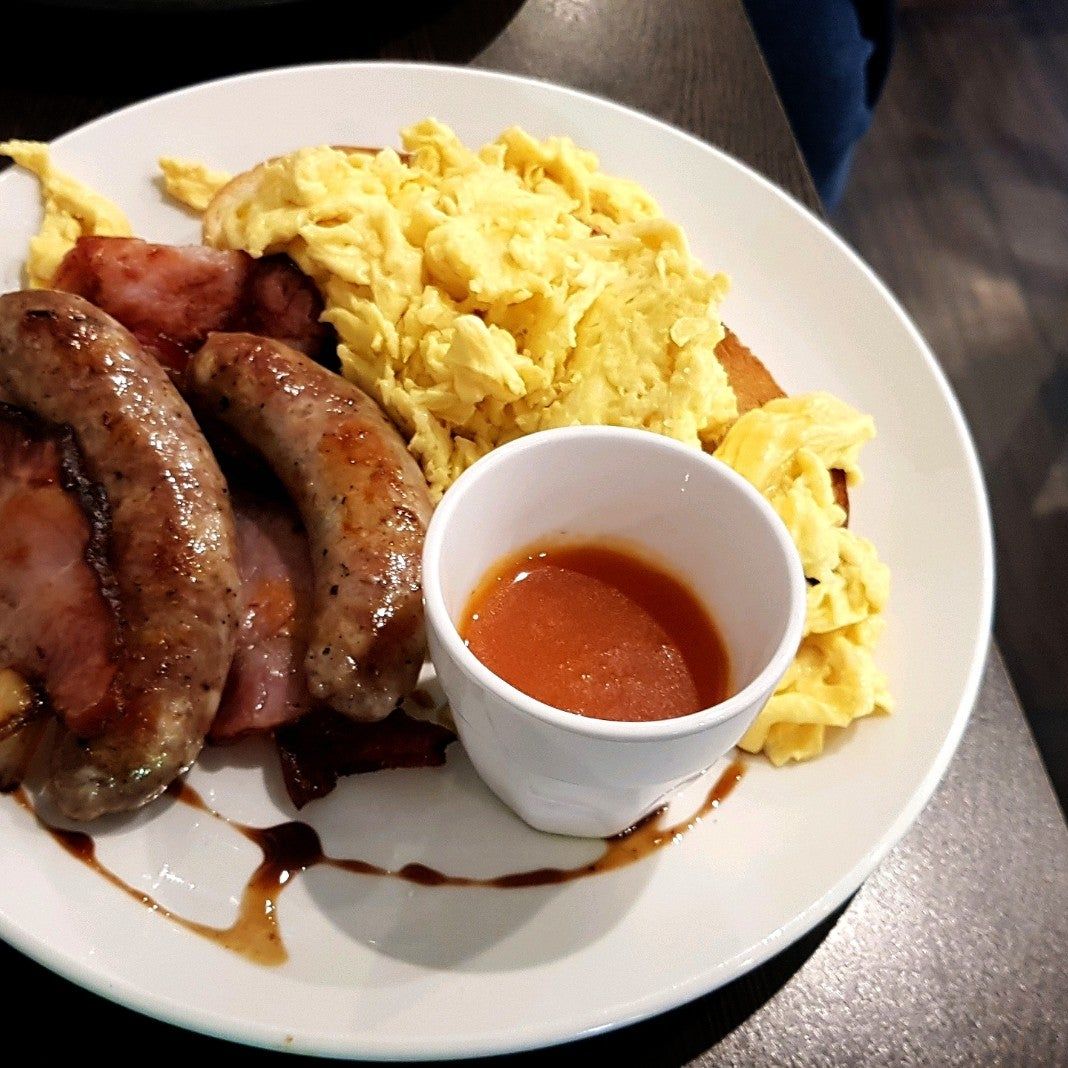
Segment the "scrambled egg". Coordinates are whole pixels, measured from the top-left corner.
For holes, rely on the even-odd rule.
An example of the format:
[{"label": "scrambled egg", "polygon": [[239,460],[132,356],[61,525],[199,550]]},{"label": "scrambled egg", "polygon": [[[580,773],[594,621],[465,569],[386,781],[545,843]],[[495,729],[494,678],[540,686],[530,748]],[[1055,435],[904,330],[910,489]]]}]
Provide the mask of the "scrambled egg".
[{"label": "scrambled egg", "polygon": [[132,230],[124,213],[111,202],[68,175],[52,167],[47,146],[39,142],[13,140],[0,143],[0,155],[8,156],[39,179],[43,206],[43,221],[38,234],[31,240],[25,271],[29,288],[47,288],[63,259],[81,236],[129,236]]},{"label": "scrambled egg", "polygon": [[596,157],[563,138],[538,141],[515,127],[477,153],[464,147],[450,129],[430,119],[402,132],[407,156],[388,150],[372,155],[325,147],[308,148],[263,164],[205,222],[208,243],[260,255],[285,251],[317,282],[326,302],[325,318],[337,328],[343,373],[377,398],[408,437],[436,500],[467,466],[499,444],[531,431],[583,423],[645,427],[695,445],[718,440],[737,413],[735,396],[713,350],[723,335],[718,309],[728,285],[725,275],[708,273],[691,256],[681,229],[662,217],[654,201],[637,184],[600,173]]},{"label": "scrambled egg", "polygon": [[[514,128],[477,153],[466,149],[447,128],[429,120],[404,131],[406,155],[311,148],[268,162],[227,185],[229,176],[189,161],[161,159],[165,187],[172,196],[205,215],[205,237],[216,247],[244,249],[254,255],[285,251],[317,282],[339,336],[343,373],[376,396],[404,431],[437,499],[466,467],[498,444],[534,430],[585,422],[645,427],[712,451],[765,494],[797,544],[809,586],[805,631],[796,659],[740,745],[778,765],[820,754],[828,727],[844,727],[857,718],[892,709],[887,683],[872,657],[888,595],[889,573],[870,542],[845,528],[846,513],[835,501],[831,471],[838,468],[857,486],[859,449],[875,434],[873,421],[825,392],[778,399],[737,418],[736,396],[713,350],[723,334],[718,309],[727,287],[725,276],[707,273],[690,255],[683,235],[636,184],[601,174],[595,157],[561,138],[540,142]],[[45,222],[31,245],[27,268],[32,285],[47,285],[64,254],[81,234],[129,234],[125,217],[113,205],[50,166],[45,145],[8,141],[0,149],[41,178]]]},{"label": "scrambled egg", "polygon": [[879,561],[874,545],[845,527],[846,515],[835,499],[830,470],[844,470],[849,485],[859,485],[858,452],[875,433],[873,421],[825,392],[773,400],[739,418],[714,453],[765,494],[797,545],[809,587],[804,637],[797,656],[764,709],[739,744],[750,753],[762,751],[777,765],[821,753],[827,727],[844,727],[857,718],[892,709],[886,679],[874,663],[873,650],[883,626],[881,614],[889,595],[889,570]]},{"label": "scrambled egg", "polygon": [[196,212],[204,212],[214,197],[232,179],[228,173],[211,169],[199,162],[169,157],[162,157],[157,161],[162,174],[164,188],[171,197],[186,205]]}]

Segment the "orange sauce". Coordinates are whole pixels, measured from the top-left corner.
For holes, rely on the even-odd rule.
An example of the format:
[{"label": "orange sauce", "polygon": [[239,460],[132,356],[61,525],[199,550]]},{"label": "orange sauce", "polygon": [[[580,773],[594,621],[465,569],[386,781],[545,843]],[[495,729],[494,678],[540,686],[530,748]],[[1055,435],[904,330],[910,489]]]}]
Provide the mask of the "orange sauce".
[{"label": "orange sauce", "polygon": [[489,570],[472,593],[461,619],[459,633],[476,657],[503,680],[546,704],[584,716],[623,721],[651,721],[685,716],[718,703],[729,695],[729,657],[715,623],[695,594],[679,579],[630,550],[604,543],[540,543],[503,558]]}]

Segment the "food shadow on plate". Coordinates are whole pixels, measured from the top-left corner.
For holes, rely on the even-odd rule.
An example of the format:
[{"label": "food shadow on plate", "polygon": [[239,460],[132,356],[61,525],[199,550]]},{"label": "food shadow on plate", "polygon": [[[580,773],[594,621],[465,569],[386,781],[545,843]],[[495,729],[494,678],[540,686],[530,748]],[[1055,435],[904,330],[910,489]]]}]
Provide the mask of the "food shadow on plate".
[{"label": "food shadow on plate", "polygon": [[[301,874],[301,892],[344,938],[387,958],[426,968],[481,971],[519,968],[565,956],[603,936],[625,915],[655,870],[656,857],[617,872],[571,882],[521,888],[427,885],[391,876],[316,867]],[[575,869],[594,861],[606,848],[601,840],[570,839],[534,831],[515,816],[483,784],[459,744],[449,746],[445,767],[381,772],[344,779],[333,793],[296,813],[288,799],[276,762],[242,754],[245,745],[207,750],[201,762],[206,772],[233,765],[263,768],[265,786],[273,803],[315,829],[328,856],[363,861],[394,871],[415,863],[451,876],[485,879],[543,868]],[[565,923],[534,922],[564,894],[585,893],[596,883],[599,907]],[[347,966],[366,976],[366,955],[338,953],[331,974],[311,970],[302,980],[331,984],[347,982]],[[297,904],[287,896],[280,906],[281,931],[290,949],[289,969],[300,969],[303,956],[298,938],[287,938],[286,911]],[[398,975],[395,967],[386,967],[383,983]]]},{"label": "food shadow on plate", "polygon": [[[265,799],[281,817],[256,819],[254,827],[298,821],[313,827],[328,857],[365,863],[385,870],[385,875],[316,865],[299,875],[299,893],[322,918],[361,951],[337,954],[332,972],[310,971],[303,980],[331,984],[350,982],[347,970],[366,976],[366,948],[385,958],[425,968],[479,971],[511,970],[564,957],[606,935],[626,913],[651,878],[659,859],[654,856],[609,873],[569,880],[567,872],[589,865],[605,851],[605,842],[544,834],[528,827],[485,787],[459,744],[450,745],[444,767],[379,772],[342,779],[332,794],[297,811],[288,797],[274,745],[266,738],[247,738],[233,745],[206,747],[197,763],[197,788],[232,773],[259,778]],[[75,824],[58,814],[41,788],[44,766],[32,768],[27,784],[40,818],[60,829],[89,831],[95,841],[119,840],[152,831],[168,864],[183,871],[186,854],[204,832],[186,818],[166,819],[178,800],[171,792],[137,811],[101,817],[90,825]],[[543,869],[560,869],[562,879],[532,886],[432,885],[434,874],[487,881]],[[279,903],[280,930],[290,952],[289,969],[302,969],[298,895],[290,891]],[[563,904],[564,895],[588,895],[596,887],[597,909],[572,910]],[[209,787],[208,803],[230,820],[238,815]],[[392,875],[409,865],[422,866],[416,879]],[[386,966],[380,982],[401,981],[395,966]],[[537,919],[546,909],[561,913],[560,919]]]},{"label": "food shadow on plate", "polygon": [[[649,1068],[670,1068],[693,1063],[720,1063],[714,1047],[770,1002],[819,950],[848,907],[849,901],[813,929],[770,960],[711,993],[653,1018],[603,1034],[553,1047],[499,1057],[479,1058],[464,1062],[474,1068],[542,1068],[549,1063],[555,1068],[584,1068],[592,1064],[639,1063]],[[442,1066],[457,1063],[437,1061],[426,1064]],[[771,1061],[766,1051],[761,1063]]]},{"label": "food shadow on plate", "polygon": [[[481,781],[458,741],[446,749],[446,766],[379,772],[342,778],[334,792],[297,810],[290,799],[273,744],[265,738],[248,738],[235,744],[206,747],[197,765],[210,778],[233,769],[258,775],[271,806],[286,817],[312,826],[327,857],[360,862],[395,873],[413,864],[421,868],[407,877],[315,865],[300,876],[300,894],[308,896],[319,914],[354,943],[392,959],[432,968],[498,969],[521,966],[532,959],[552,960],[600,937],[625,914],[652,874],[655,858],[596,879],[601,907],[580,923],[534,924],[535,917],[562,893],[591,885],[588,880],[568,881],[566,871],[589,864],[605,851],[604,841],[565,838],[533,831],[501,803]],[[439,876],[487,880],[540,869],[561,869],[560,882],[528,887],[425,885]],[[295,907],[294,895],[287,894],[280,906],[281,932],[291,949],[289,968],[299,968],[302,955],[296,930],[286,922],[286,913]],[[362,954],[338,955],[335,975],[309,974],[309,981],[343,982],[346,965]],[[419,693],[436,707],[445,699],[434,679],[423,677]],[[440,722],[442,713],[412,708],[411,714]]]}]

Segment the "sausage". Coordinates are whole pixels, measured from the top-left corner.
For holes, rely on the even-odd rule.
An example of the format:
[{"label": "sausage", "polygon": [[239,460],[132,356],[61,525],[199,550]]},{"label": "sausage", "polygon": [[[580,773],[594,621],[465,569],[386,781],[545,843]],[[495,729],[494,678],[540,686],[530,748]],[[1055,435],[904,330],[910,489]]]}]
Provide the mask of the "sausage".
[{"label": "sausage", "polygon": [[155,798],[196,759],[216,710],[234,649],[238,582],[234,525],[225,483],[212,454],[191,413],[161,368],[122,326],[78,296],[44,291],[11,293],[0,298],[0,399],[73,431],[89,478],[104,491],[108,506],[107,552],[115,579],[119,637],[116,654],[122,709],[99,734],[86,738],[62,728],[52,753],[48,788],[61,812],[77,820],[135,808]]},{"label": "sausage", "polygon": [[373,400],[355,386],[283,344],[247,334],[213,334],[188,365],[187,390],[193,400],[263,455],[298,508],[308,536],[313,570],[313,609],[305,668],[311,695],[358,721],[380,721],[413,688],[424,657],[425,643],[421,597],[421,551],[431,507],[424,478],[400,437]]}]

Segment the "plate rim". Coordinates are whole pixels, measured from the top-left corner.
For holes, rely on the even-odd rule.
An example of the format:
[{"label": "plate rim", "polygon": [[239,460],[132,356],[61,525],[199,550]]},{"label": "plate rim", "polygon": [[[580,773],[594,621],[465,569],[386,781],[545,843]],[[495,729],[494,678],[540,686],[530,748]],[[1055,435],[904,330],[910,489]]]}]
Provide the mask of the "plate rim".
[{"label": "plate rim", "polygon": [[[923,779],[878,842],[826,892],[761,941],[755,951],[727,958],[681,983],[648,994],[619,1013],[577,1031],[541,1023],[521,1032],[480,1030],[476,1035],[452,1037],[445,1046],[413,1036],[403,1042],[373,1038],[369,1048],[357,1048],[350,1035],[331,1037],[288,1031],[272,1036],[258,1023],[252,1024],[158,994],[148,994],[128,980],[96,970],[74,953],[63,951],[15,925],[0,908],[0,938],[42,966],[94,994],[159,1021],[216,1038],[260,1048],[312,1056],[385,1061],[420,1061],[444,1058],[466,1059],[550,1047],[633,1025],[711,993],[777,955],[813,929],[854,893],[914,824],[944,777],[975,705],[991,648],[994,599],[994,545],[989,499],[974,441],[960,404],[940,363],[905,309],[868,264],[823,218],[795,197],[737,157],[670,122],[600,95],[537,77],[466,65],[400,60],[359,60],[283,65],[210,79],[138,100],[68,130],[47,143],[60,148],[66,140],[138,110],[207,89],[301,73],[363,69],[436,72],[488,81],[504,81],[576,98],[628,115],[628,119],[659,128],[717,156],[818,229],[871,283],[919,351],[947,407],[956,436],[962,445],[979,521],[981,604],[975,627],[972,656],[951,725]],[[11,165],[0,176],[0,189],[18,171]]]}]

